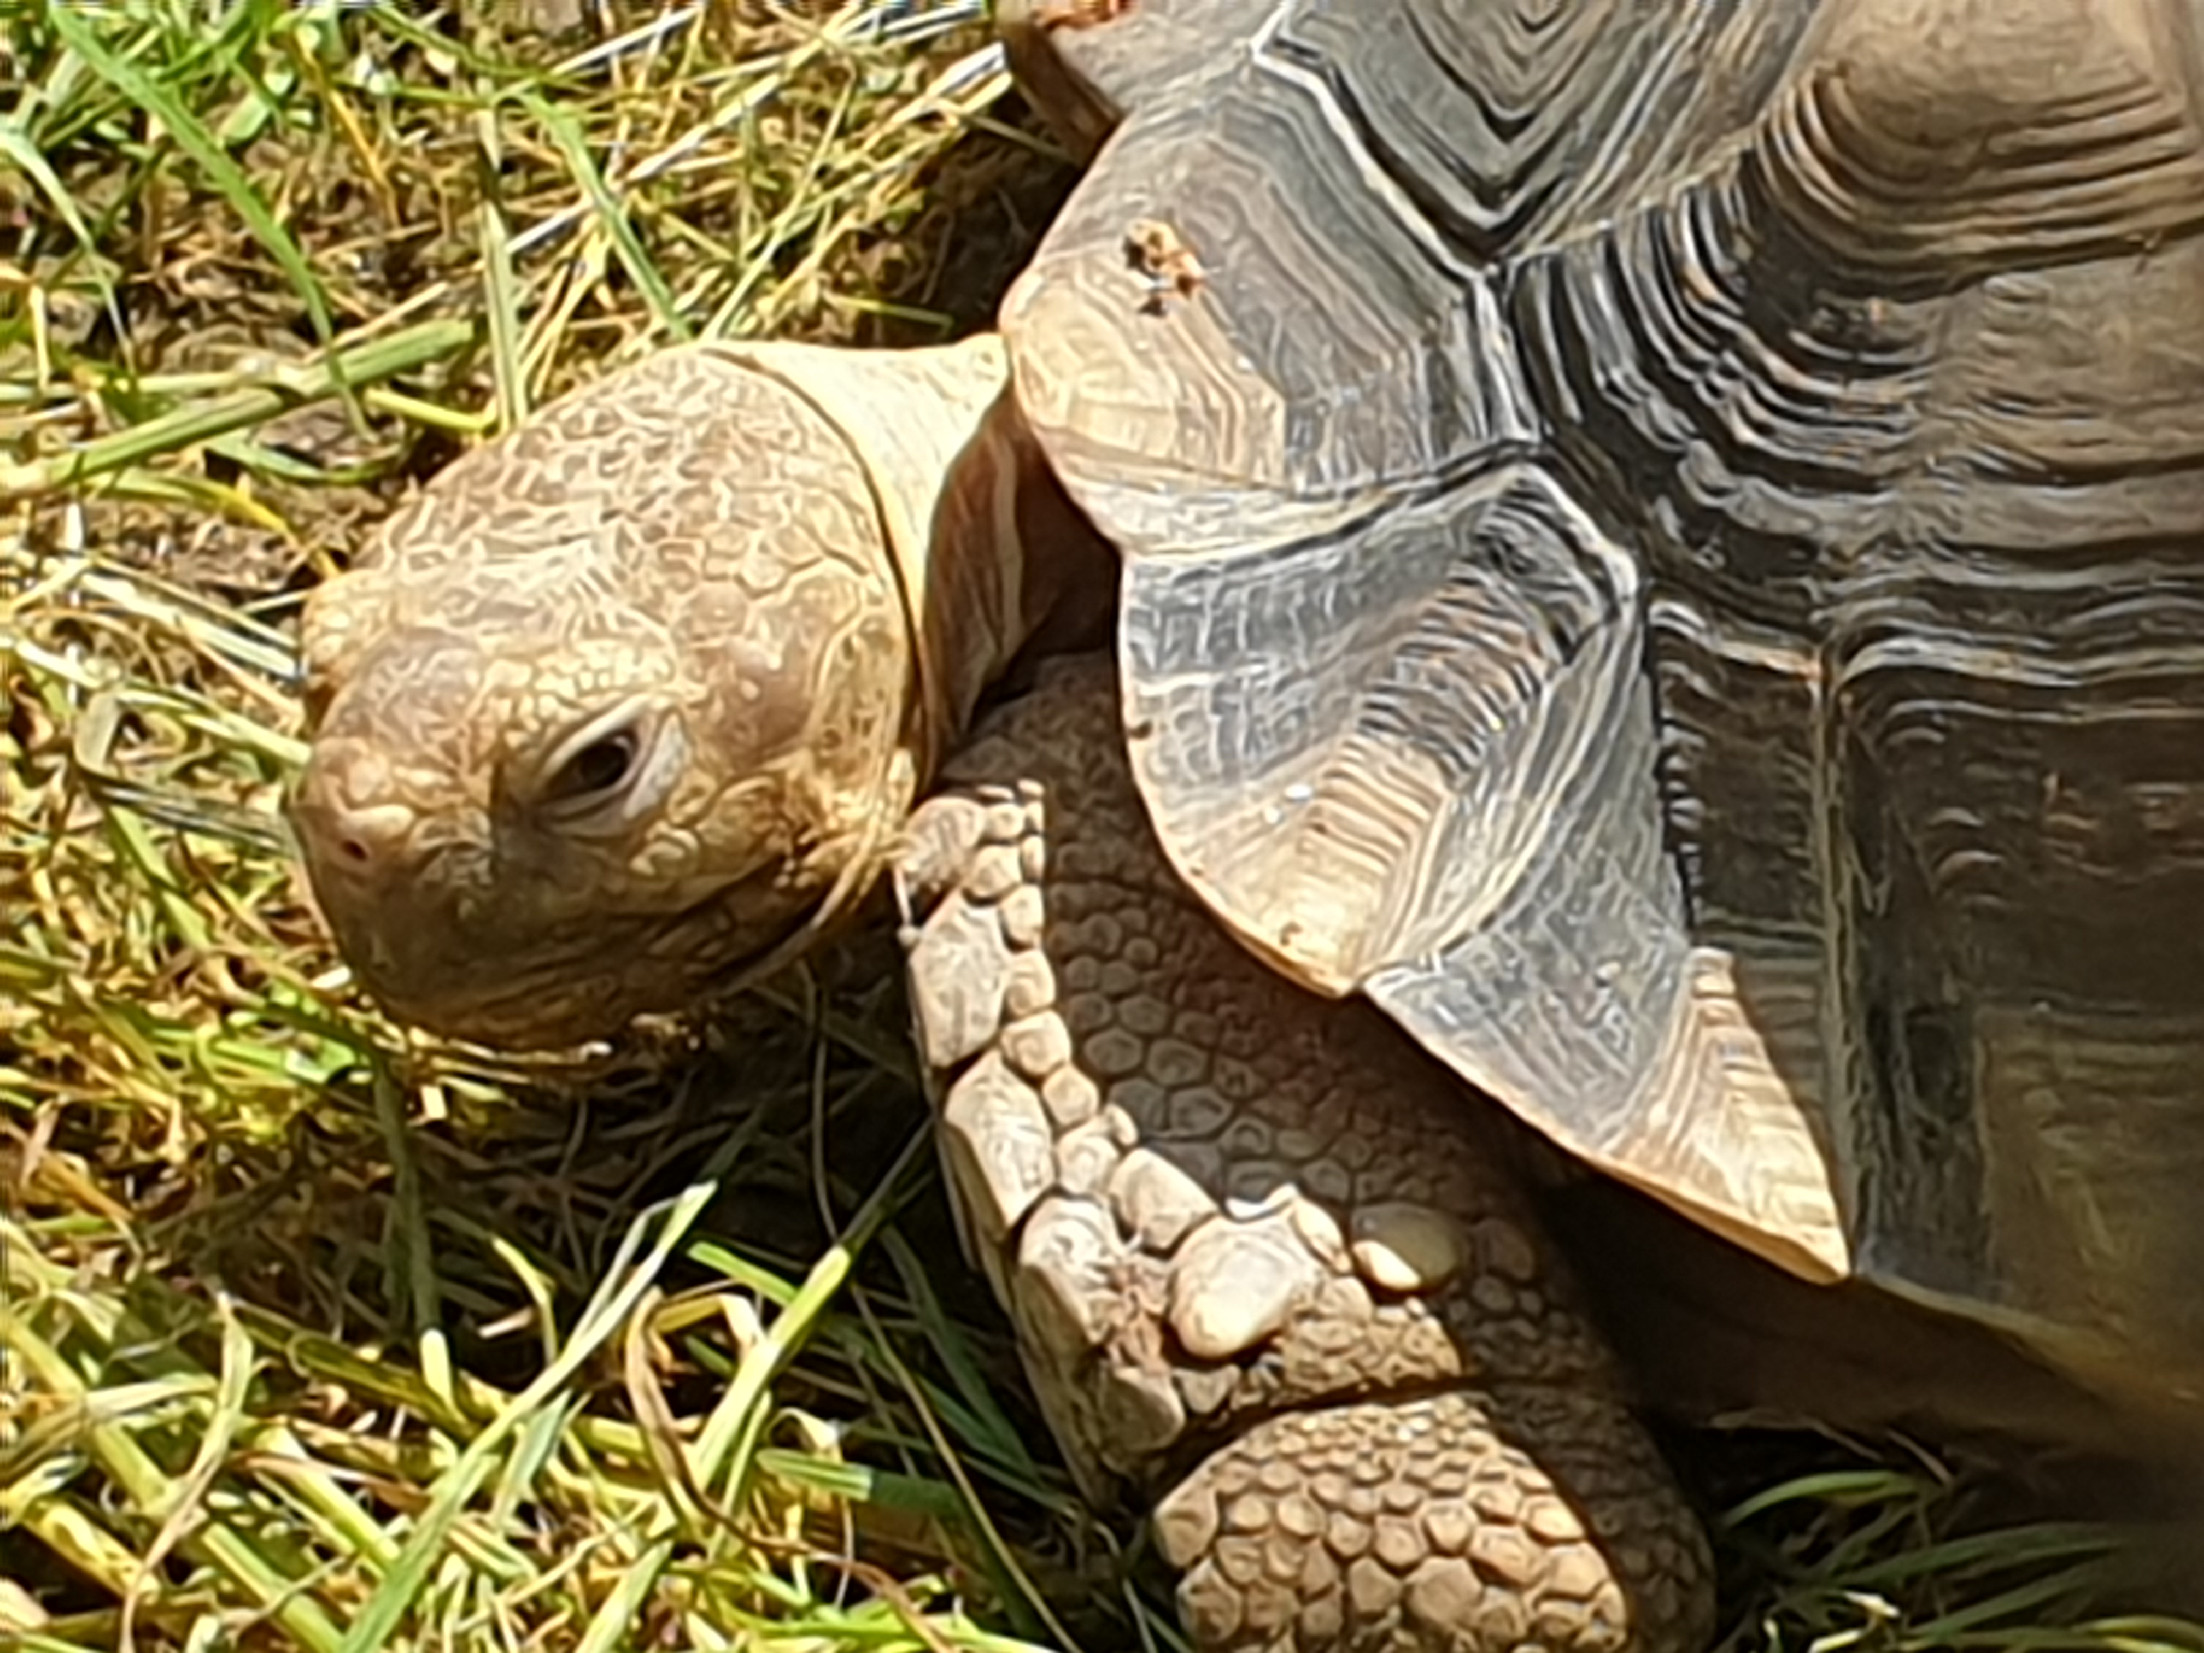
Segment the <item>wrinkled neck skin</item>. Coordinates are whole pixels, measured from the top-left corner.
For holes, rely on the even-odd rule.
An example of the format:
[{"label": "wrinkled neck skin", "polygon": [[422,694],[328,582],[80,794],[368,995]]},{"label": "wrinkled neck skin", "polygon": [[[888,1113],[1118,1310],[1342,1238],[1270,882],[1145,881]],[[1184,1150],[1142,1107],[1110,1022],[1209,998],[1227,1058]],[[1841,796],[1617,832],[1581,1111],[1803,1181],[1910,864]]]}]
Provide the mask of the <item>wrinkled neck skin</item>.
[{"label": "wrinkled neck skin", "polygon": [[914,802],[927,789],[943,757],[961,741],[982,698],[1023,656],[1099,647],[1114,617],[1115,556],[1063,491],[1017,407],[1000,338],[985,334],[951,346],[903,351],[838,352],[832,373],[789,376],[851,443],[872,482],[909,620],[913,654],[908,746]]}]

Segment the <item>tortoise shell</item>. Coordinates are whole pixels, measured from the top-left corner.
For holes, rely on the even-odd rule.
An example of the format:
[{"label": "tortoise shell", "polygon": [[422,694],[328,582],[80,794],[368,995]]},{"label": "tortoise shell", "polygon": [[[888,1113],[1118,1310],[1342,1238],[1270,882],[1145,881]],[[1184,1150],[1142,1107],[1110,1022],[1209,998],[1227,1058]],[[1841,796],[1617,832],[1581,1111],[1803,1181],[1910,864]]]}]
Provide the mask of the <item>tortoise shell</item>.
[{"label": "tortoise shell", "polygon": [[1143,793],[1173,864],[1248,945],[1314,988],[1367,994],[1459,1073],[1572,1151],[1808,1276],[1857,1278],[2001,1325],[2090,1376],[2189,1395],[2204,1372],[2204,856],[2204,63],[2186,6],[2126,0],[1148,0],[1097,27],[1022,25],[1025,56],[1093,111],[1094,167],[1003,311],[1021,407],[1069,491],[1126,557],[1119,649],[1126,729]]}]

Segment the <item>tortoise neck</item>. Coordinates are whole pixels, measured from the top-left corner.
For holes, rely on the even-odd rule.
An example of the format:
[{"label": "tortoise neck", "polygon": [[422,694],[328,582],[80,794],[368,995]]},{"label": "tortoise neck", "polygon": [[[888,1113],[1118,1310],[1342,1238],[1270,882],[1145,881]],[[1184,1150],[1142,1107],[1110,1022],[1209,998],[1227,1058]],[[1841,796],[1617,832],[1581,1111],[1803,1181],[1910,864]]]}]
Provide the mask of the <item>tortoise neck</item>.
[{"label": "tortoise neck", "polygon": [[1115,559],[1062,489],[1015,404],[1003,341],[991,333],[941,347],[870,351],[797,344],[747,346],[751,365],[776,374],[813,404],[848,443],[870,485],[910,629],[913,694],[904,742],[917,788],[928,784],[941,757],[961,739],[983,694],[1029,650],[1067,651],[1100,644],[1114,611]]},{"label": "tortoise neck", "polygon": [[1108,637],[1115,612],[1116,558],[1063,489],[1038,440],[1024,420],[1006,377],[951,466],[933,517],[933,531],[919,548],[924,564],[904,571],[919,634],[921,675],[934,677],[941,727],[936,754],[962,737],[983,695],[1030,657],[1098,648]]}]

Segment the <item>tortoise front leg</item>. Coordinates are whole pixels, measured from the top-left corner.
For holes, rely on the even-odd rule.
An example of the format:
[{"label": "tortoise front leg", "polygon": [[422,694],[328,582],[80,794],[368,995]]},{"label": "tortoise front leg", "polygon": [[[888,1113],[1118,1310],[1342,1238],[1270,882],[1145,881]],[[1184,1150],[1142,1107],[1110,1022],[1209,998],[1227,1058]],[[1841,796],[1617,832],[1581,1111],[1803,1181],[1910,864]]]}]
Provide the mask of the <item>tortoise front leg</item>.
[{"label": "tortoise front leg", "polygon": [[1204,1650],[1697,1649],[1711,1630],[1710,1566],[1703,1534],[1622,1399],[1614,1366],[1480,1128],[1476,1102],[1366,1005],[1320,1000],[1281,980],[1233,942],[1182,888],[1156,846],[1124,760],[1113,674],[1091,658],[1046,668],[1035,690],[987,722],[913,821],[900,867],[913,998],[960,1223],[1012,1315],[1038,1396],[1089,1494],[1167,1489],[1154,1511],[1160,1549],[1182,1571],[1181,1614]]}]

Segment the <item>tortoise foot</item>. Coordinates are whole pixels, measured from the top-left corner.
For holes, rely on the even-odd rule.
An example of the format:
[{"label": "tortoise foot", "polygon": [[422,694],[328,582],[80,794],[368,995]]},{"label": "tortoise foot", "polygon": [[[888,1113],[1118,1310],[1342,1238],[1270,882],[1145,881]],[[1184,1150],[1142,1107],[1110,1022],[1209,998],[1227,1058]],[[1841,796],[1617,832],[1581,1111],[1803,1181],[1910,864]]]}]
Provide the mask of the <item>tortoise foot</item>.
[{"label": "tortoise foot", "polygon": [[1634,1422],[1619,1408],[1596,1397],[1544,1393],[1517,1404],[1459,1391],[1420,1399],[1348,1405],[1268,1419],[1213,1454],[1159,1504],[1154,1522],[1161,1551],[1183,1573],[1178,1602],[1191,1636],[1209,1653],[1303,1653],[1346,1648],[1419,1653],[1496,1653],[1525,1646],[1582,1653],[1701,1648],[1709,1635],[1707,1550]]},{"label": "tortoise foot", "polygon": [[1071,660],[1042,670],[1033,692],[988,720],[914,818],[899,859],[914,1018],[938,1108],[942,1149],[965,1242],[1011,1312],[1034,1389],[1084,1490],[1098,1502],[1168,1492],[1157,1513],[1164,1552],[1186,1570],[1182,1606],[1203,1649],[1688,1648],[1710,1620],[1706,1548],[1657,1455],[1622,1404],[1619,1374],[1520,1191],[1478,1101],[1366,1004],[1321,999],[1279,977],[1229,936],[1181,883],[1155,843],[1126,763],[1108,663]]}]

